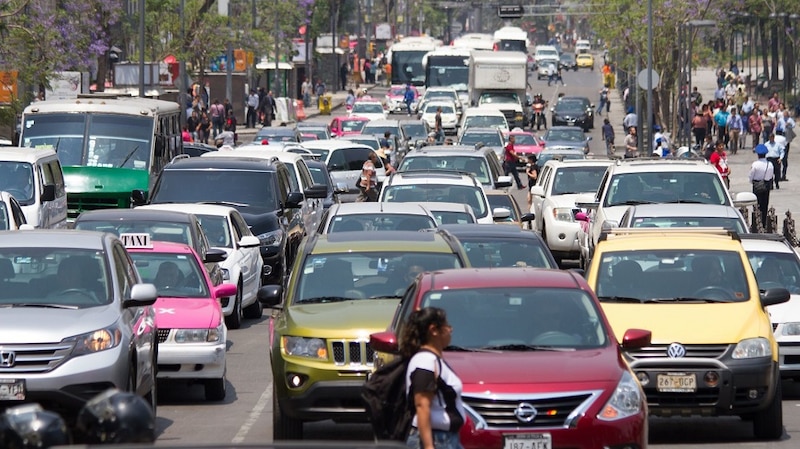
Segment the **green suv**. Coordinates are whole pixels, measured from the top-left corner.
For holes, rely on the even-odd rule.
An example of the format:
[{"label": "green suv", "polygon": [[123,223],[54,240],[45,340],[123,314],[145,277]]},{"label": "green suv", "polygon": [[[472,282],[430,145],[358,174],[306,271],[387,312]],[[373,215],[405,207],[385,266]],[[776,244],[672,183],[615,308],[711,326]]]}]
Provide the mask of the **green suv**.
[{"label": "green suv", "polygon": [[303,438],[303,422],[330,419],[341,421],[366,421],[360,392],[367,375],[373,371],[374,351],[369,344],[369,334],[386,330],[402,297],[418,273],[467,266],[465,256],[457,240],[448,233],[398,231],[393,232],[349,232],[308,236],[294,265],[284,296],[280,286],[274,285],[261,289],[259,296],[263,304],[278,308],[271,336],[271,363],[274,382],[273,401],[273,435],[275,440]]}]

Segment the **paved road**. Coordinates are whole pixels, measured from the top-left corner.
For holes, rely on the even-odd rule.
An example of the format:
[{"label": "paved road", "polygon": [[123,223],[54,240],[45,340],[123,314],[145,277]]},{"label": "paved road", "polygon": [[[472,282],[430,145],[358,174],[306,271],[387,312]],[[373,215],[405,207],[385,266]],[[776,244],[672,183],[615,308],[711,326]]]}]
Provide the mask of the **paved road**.
[{"label": "paved road", "polygon": [[[159,446],[182,444],[186,445],[242,443],[252,444],[272,441],[272,381],[268,358],[268,339],[269,321],[265,310],[265,317],[258,321],[245,321],[243,328],[229,332],[228,372],[229,389],[225,401],[218,403],[204,403],[202,386],[161,385],[158,415]],[[708,419],[650,419],[650,437],[651,447],[666,449],[704,447],[712,449],[753,448],[795,448],[800,446],[795,439],[800,431],[800,385],[787,382],[784,386],[784,422],[786,434],[781,441],[766,443],[753,441],[751,425],[736,418]],[[532,92],[541,92],[548,98],[555,98],[561,90],[570,95],[586,96],[596,102],[601,82],[599,70],[565,73],[566,87],[548,87],[546,81],[531,80]],[[306,425],[305,431],[308,439],[370,439],[369,426],[356,424],[336,424],[331,421]],[[731,158],[733,176],[732,191],[746,190],[749,186],[742,179],[752,158],[752,153],[744,152]],[[774,192],[773,201],[782,208],[790,207],[800,187],[800,177],[797,182],[786,183],[779,192]],[[591,146],[593,153],[604,154],[599,131],[601,121],[598,117],[597,128],[588,134],[594,137]],[[619,99],[612,95],[612,112],[610,118],[618,129],[622,119]],[[520,204],[525,205],[525,192],[515,191],[514,195]],[[309,120],[324,122],[330,120],[330,116],[317,116]],[[386,88],[376,88],[371,92],[375,96],[382,96]],[[342,114],[342,110],[335,110],[333,115]],[[397,116],[402,121],[406,116]]]}]

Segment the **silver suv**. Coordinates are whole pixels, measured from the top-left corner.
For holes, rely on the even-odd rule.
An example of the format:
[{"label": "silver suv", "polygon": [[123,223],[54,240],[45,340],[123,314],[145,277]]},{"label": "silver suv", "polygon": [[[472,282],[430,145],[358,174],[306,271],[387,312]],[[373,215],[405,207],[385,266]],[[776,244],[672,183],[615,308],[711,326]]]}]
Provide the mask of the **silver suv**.
[{"label": "silver suv", "polygon": [[153,307],[157,294],[155,286],[143,283],[121,242],[113,234],[85,231],[39,230],[0,233],[0,303],[3,324],[0,331],[0,404],[37,402],[45,408],[62,413],[74,413],[89,399],[110,388],[135,392],[145,398],[156,411],[156,376],[157,332]]}]

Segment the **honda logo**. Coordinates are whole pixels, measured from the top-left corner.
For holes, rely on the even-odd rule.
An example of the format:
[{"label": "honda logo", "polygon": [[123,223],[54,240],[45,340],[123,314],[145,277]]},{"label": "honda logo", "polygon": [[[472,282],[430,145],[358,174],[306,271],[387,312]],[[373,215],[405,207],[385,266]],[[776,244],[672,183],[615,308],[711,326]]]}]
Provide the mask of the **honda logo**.
[{"label": "honda logo", "polygon": [[0,367],[5,368],[9,368],[15,365],[16,358],[16,354],[12,351],[4,351],[0,350]]},{"label": "honda logo", "polygon": [[671,358],[683,358],[686,354],[686,350],[684,346],[678,343],[671,343],[667,349],[667,355]]}]

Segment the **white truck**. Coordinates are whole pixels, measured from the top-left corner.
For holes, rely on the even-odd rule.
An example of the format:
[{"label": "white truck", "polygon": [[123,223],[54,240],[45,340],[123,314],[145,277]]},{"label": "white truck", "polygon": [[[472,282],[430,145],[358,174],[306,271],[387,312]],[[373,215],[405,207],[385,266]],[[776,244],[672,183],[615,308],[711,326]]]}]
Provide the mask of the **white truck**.
[{"label": "white truck", "polygon": [[524,52],[510,51],[487,51],[473,50],[470,57],[469,92],[471,106],[496,109],[503,113],[511,129],[518,127],[524,127],[530,114],[526,113],[531,107],[526,95],[527,83],[527,56]]}]

